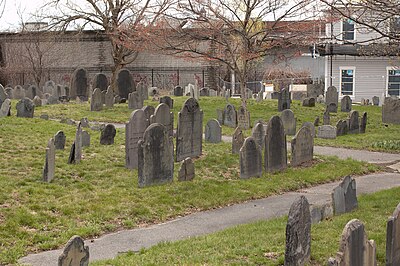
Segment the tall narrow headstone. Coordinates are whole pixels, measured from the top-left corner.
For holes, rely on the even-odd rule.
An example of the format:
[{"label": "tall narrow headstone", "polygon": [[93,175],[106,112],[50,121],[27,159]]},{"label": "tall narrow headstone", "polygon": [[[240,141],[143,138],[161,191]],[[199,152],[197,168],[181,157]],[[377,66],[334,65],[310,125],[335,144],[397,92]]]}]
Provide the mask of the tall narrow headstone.
[{"label": "tall narrow headstone", "polygon": [[225,108],[224,111],[224,120],[223,124],[226,126],[234,128],[236,128],[237,124],[237,114],[234,106],[228,103]]},{"label": "tall narrow headstone", "polygon": [[326,94],[326,100],[325,100],[327,108],[329,112],[335,113],[337,112],[338,100],[338,93],[336,87],[332,86],[328,88]]},{"label": "tall narrow headstone", "polygon": [[323,125],[330,125],[330,114],[328,110],[326,110],[323,115]]},{"label": "tall narrow headstone", "polygon": [[141,81],[137,84],[136,89],[136,90],[140,96],[142,100],[147,100],[149,95],[147,94],[149,94],[147,85],[142,81]]},{"label": "tall narrow headstone", "polygon": [[290,109],[290,103],[291,99],[290,98],[290,94],[289,89],[283,89],[278,95],[278,111],[280,111],[280,112],[287,109]]},{"label": "tall narrow headstone", "polygon": [[108,124],[101,130],[100,143],[100,144],[105,145],[110,145],[114,144],[114,139],[116,135],[116,129],[114,125],[112,124]]},{"label": "tall narrow headstone", "polygon": [[260,177],[262,174],[262,152],[259,146],[252,137],[245,138],[245,140],[241,148],[239,153],[240,157],[240,178]]},{"label": "tall narrow headstone", "polygon": [[5,99],[9,98],[3,86],[0,84],[0,101],[1,103],[5,101]]},{"label": "tall narrow headstone", "polygon": [[54,140],[55,139],[51,138],[48,143],[46,150],[45,165],[44,164],[43,175],[43,181],[46,182],[52,182],[50,181],[54,178],[55,170],[55,149]]},{"label": "tall narrow headstone", "polygon": [[245,139],[242,131],[243,130],[238,127],[237,127],[234,132],[232,136],[232,153],[235,154],[239,154],[240,149],[242,146],[244,142],[244,138]]},{"label": "tall narrow headstone", "polygon": [[291,142],[292,157],[291,164],[293,166],[297,166],[305,162],[311,161],[313,158],[313,151],[314,141],[309,128],[307,127],[302,127],[297,133]]},{"label": "tall narrow headstone", "polygon": [[90,135],[86,130],[82,130],[82,148],[85,147],[89,147],[90,145]]},{"label": "tall narrow headstone", "polygon": [[212,119],[208,121],[205,128],[205,141],[208,142],[213,143],[217,143],[221,142],[222,134],[222,129],[219,123],[216,119]]},{"label": "tall narrow headstone", "polygon": [[387,266],[391,266],[400,265],[400,203],[399,203],[394,211],[392,216],[388,219],[387,223],[386,246],[386,264]]},{"label": "tall narrow headstone", "polygon": [[260,147],[261,150],[263,150],[265,145],[265,141],[266,131],[264,126],[263,123],[258,123],[253,127],[252,132],[252,136],[255,141]]},{"label": "tall narrow headstone", "polygon": [[281,114],[281,118],[285,131],[286,135],[295,135],[296,133],[296,119],[292,110],[288,109],[284,110],[283,110]]},{"label": "tall narrow headstone", "polygon": [[69,164],[73,164],[74,162],[76,164],[80,162],[82,155],[82,129],[81,124],[79,121],[76,132],[75,139],[72,145],[69,158],[68,161]]},{"label": "tall narrow headstone", "polygon": [[23,98],[18,102],[16,106],[17,112],[17,117],[20,117],[33,118],[34,112],[34,107],[33,101],[28,98]]},{"label": "tall narrow headstone", "polygon": [[367,112],[364,112],[360,120],[359,133],[364,133],[366,132],[367,120]]},{"label": "tall narrow headstone", "polygon": [[139,187],[143,187],[154,184],[161,184],[173,181],[174,165],[173,143],[172,138],[167,133],[163,125],[156,123],[149,126],[144,133],[143,138],[138,144],[138,171]]},{"label": "tall narrow headstone", "polygon": [[359,127],[360,124],[359,119],[359,115],[358,111],[354,110],[350,112],[348,122],[348,133],[351,134],[358,134],[360,130]]},{"label": "tall narrow headstone", "polygon": [[143,107],[143,100],[140,96],[138,92],[134,91],[136,92],[129,93],[128,98],[128,108],[133,110],[140,109]]},{"label": "tall narrow headstone", "polygon": [[102,91],[106,91],[108,87],[108,79],[106,75],[102,73],[99,73],[94,76],[92,83],[93,88],[98,88]]},{"label": "tall narrow headstone", "polygon": [[84,242],[82,238],[78,236],[73,236],[68,242],[65,247],[62,254],[59,256],[58,261],[58,266],[88,266],[89,264],[89,247],[85,246]]},{"label": "tall narrow headstone", "polygon": [[153,115],[151,115],[150,119],[150,123],[158,123],[164,125],[169,135],[169,136],[173,136],[174,117],[172,112],[170,112],[170,109],[168,105],[164,103],[160,103],[156,108]]},{"label": "tall narrow headstone", "polygon": [[90,109],[92,111],[101,111],[103,106],[102,99],[102,93],[100,89],[99,88],[95,88],[91,96]]},{"label": "tall narrow headstone", "polygon": [[78,97],[84,100],[87,100],[89,93],[88,83],[87,72],[85,69],[81,68],[75,70],[72,76],[70,87],[70,97],[74,99],[74,98]]},{"label": "tall narrow headstone", "polygon": [[358,204],[356,192],[356,181],[350,176],[346,176],[342,182],[334,189],[331,195],[332,196],[333,208],[336,215],[345,213],[357,208]]},{"label": "tall narrow headstone", "polygon": [[127,69],[122,69],[118,72],[117,77],[117,81],[118,95],[122,98],[128,99],[129,92],[130,93],[134,91],[134,87],[132,77],[130,71]]},{"label": "tall narrow headstone", "polygon": [[237,126],[243,129],[249,129],[250,127],[250,113],[247,109],[242,106],[241,105],[238,109],[237,114]]},{"label": "tall narrow headstone", "polygon": [[268,123],[266,134],[265,145],[264,167],[266,172],[272,172],[281,171],[287,168],[287,150],[286,137],[282,121],[279,116],[273,116]]},{"label": "tall narrow headstone", "polygon": [[138,141],[142,139],[145,131],[148,125],[148,123],[144,111],[139,109],[132,112],[129,121],[125,127],[125,142],[126,164],[127,169],[137,169],[138,165]]},{"label": "tall narrow headstone", "polygon": [[146,119],[147,119],[148,123],[149,125],[150,123],[150,119],[153,114],[154,114],[155,110],[154,106],[145,106],[141,109],[144,111]]},{"label": "tall narrow headstone", "polygon": [[65,146],[66,138],[66,137],[63,131],[58,131],[54,136],[54,141],[55,149],[58,150],[63,150]]},{"label": "tall narrow headstone", "polygon": [[112,89],[109,87],[106,92],[105,95],[104,100],[105,106],[110,108],[113,107],[114,101],[114,95]]},{"label": "tall narrow headstone", "polygon": [[352,109],[352,102],[351,98],[347,95],[345,96],[341,99],[341,112],[350,112]]}]

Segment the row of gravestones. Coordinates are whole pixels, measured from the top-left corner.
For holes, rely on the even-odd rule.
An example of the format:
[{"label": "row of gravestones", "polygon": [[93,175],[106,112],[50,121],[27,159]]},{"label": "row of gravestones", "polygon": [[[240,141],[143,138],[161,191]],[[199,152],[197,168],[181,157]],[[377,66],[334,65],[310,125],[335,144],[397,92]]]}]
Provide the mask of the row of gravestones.
[{"label": "row of gravestones", "polygon": [[236,112],[235,106],[229,103],[228,103],[225,108],[226,109],[222,110],[217,109],[217,119],[220,124],[223,125],[233,128],[240,127],[238,128],[245,129],[249,129],[250,127],[250,113],[245,107],[241,106],[239,107],[237,111]]}]

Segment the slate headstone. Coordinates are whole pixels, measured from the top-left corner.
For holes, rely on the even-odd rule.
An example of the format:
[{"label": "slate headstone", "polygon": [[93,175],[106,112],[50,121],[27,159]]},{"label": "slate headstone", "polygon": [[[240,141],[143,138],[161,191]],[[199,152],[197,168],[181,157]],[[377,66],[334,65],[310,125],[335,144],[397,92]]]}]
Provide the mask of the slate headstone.
[{"label": "slate headstone", "polygon": [[205,128],[205,141],[208,142],[213,143],[217,143],[221,142],[222,134],[222,129],[219,123],[216,119],[212,119],[208,121]]},{"label": "slate headstone", "polygon": [[237,114],[234,106],[233,105],[228,103],[225,108],[224,111],[224,120],[223,125],[233,128],[236,128],[237,126]]},{"label": "slate headstone", "polygon": [[386,97],[382,106],[382,122],[385,123],[400,124],[400,99],[395,99],[391,97]]},{"label": "slate headstone", "polygon": [[63,131],[58,131],[54,136],[54,141],[55,149],[58,150],[63,150],[65,147],[66,137]]},{"label": "slate headstone", "polygon": [[287,168],[287,150],[286,137],[283,124],[281,118],[278,116],[273,116],[268,123],[266,134],[265,143],[265,147],[264,166],[266,172],[274,172],[281,171]]},{"label": "slate headstone", "polygon": [[71,149],[68,161],[69,164],[76,164],[80,162],[81,161],[82,153],[82,130],[81,123],[79,123],[76,130],[75,139],[71,147]]},{"label": "slate headstone", "polygon": [[318,129],[317,137],[319,138],[326,139],[334,139],[337,137],[336,132],[337,131],[336,127],[329,125],[321,125],[323,126],[319,126]]},{"label": "slate headstone", "polygon": [[209,96],[209,88],[201,88],[199,92],[200,96]]},{"label": "slate headstone", "polygon": [[106,75],[102,73],[99,73],[94,76],[92,83],[93,88],[99,88],[101,92],[102,91],[107,91],[108,85],[108,79]]},{"label": "slate headstone", "polygon": [[338,136],[342,136],[347,134],[348,132],[348,126],[347,121],[343,120],[339,120],[336,125],[337,132],[336,135]]},{"label": "slate headstone", "polygon": [[332,86],[327,88],[326,97],[325,102],[328,109],[330,113],[335,113],[337,112],[338,100],[338,93],[336,87]]},{"label": "slate headstone", "polygon": [[280,112],[287,109],[290,109],[290,102],[291,102],[289,89],[283,89],[278,95],[278,111],[280,111]]},{"label": "slate headstone", "polygon": [[146,119],[148,120],[148,124],[150,124],[150,119],[153,114],[154,114],[155,110],[154,106],[145,106],[141,109],[144,111]]},{"label": "slate headstone", "polygon": [[28,98],[32,100],[33,100],[35,96],[39,96],[39,89],[34,85],[30,85],[27,89],[25,95]]},{"label": "slate headstone", "polygon": [[111,108],[113,107],[114,103],[114,96],[113,92],[111,88],[108,88],[106,94],[105,92],[104,102],[106,107]]},{"label": "slate headstone", "polygon": [[187,158],[181,162],[181,165],[178,174],[178,181],[190,181],[194,179],[195,175],[195,169],[194,164],[191,158],[189,157]]},{"label": "slate headstone", "polygon": [[335,215],[337,215],[352,211],[353,209],[357,208],[358,204],[356,192],[356,181],[350,176],[346,176],[343,180],[333,191],[331,195],[332,199],[333,207]]},{"label": "slate headstone", "polygon": [[82,130],[82,147],[89,147],[90,145],[90,135],[86,130]]},{"label": "slate headstone", "polygon": [[129,94],[130,93],[134,91],[135,91],[134,88],[132,77],[130,71],[127,69],[121,69],[117,74],[117,89],[118,95],[122,98],[123,98],[127,99]]},{"label": "slate headstone", "polygon": [[366,132],[367,120],[367,112],[364,112],[360,120],[359,133],[364,133]]},{"label": "slate headstone", "polygon": [[114,139],[116,135],[116,129],[114,125],[112,124],[107,124],[104,129],[101,130],[100,143],[100,144],[105,145],[110,145],[114,144]]},{"label": "slate headstone", "polygon": [[136,92],[129,93],[128,98],[128,108],[133,110],[140,109],[143,107],[143,100],[140,96],[138,92],[134,91]]},{"label": "slate headstone", "polygon": [[100,89],[99,88],[95,88],[91,96],[90,109],[92,111],[101,111],[103,106],[102,99],[102,94]]},{"label": "slate headstone", "polygon": [[377,96],[373,96],[372,99],[373,105],[375,106],[379,106],[379,97]]},{"label": "slate headstone", "polygon": [[165,126],[166,129],[169,135],[169,136],[173,136],[174,116],[172,112],[170,112],[170,109],[168,105],[164,103],[160,103],[156,108],[153,115],[151,115],[150,119],[150,123],[159,123]]},{"label": "slate headstone", "polygon": [[252,136],[256,143],[259,145],[261,150],[263,150],[265,146],[266,127],[262,124],[264,123],[258,123],[253,127],[252,132]]},{"label": "slate headstone", "polygon": [[46,150],[46,152],[45,163],[43,171],[43,181],[46,182],[52,182],[50,181],[54,178],[55,170],[55,150],[56,150],[53,137],[51,138],[48,143]]},{"label": "slate headstone", "polygon": [[360,130],[359,125],[360,127],[359,115],[358,111],[354,110],[349,113],[348,126],[348,134],[358,134]]},{"label": "slate headstone", "polygon": [[[72,76],[70,88],[70,98],[74,98],[78,97],[83,100],[87,100],[89,93],[88,83],[87,72],[85,69],[81,68],[75,70]],[[54,85],[53,88],[55,87]]]},{"label": "slate headstone", "polygon": [[142,139],[145,131],[148,125],[148,121],[147,120],[144,112],[141,108],[132,112],[130,116],[129,122],[125,125],[125,143],[126,165],[127,169],[137,169],[138,165],[138,141]]},{"label": "slate headstone", "polygon": [[328,110],[326,110],[323,115],[323,125],[330,125],[330,114]]},{"label": "slate headstone", "polygon": [[237,114],[237,126],[243,129],[249,129],[250,127],[250,113],[247,109],[242,106],[241,105],[238,109]]},{"label": "slate headstone", "polygon": [[221,126],[222,124],[223,126],[224,120],[224,111],[220,109],[218,109],[216,110],[217,114],[217,119]]},{"label": "slate headstone", "polygon": [[16,106],[17,112],[17,117],[20,117],[33,118],[34,112],[34,107],[33,101],[28,98],[23,98],[18,102]]},{"label": "slate headstone", "polygon": [[244,140],[243,146],[241,148],[239,153],[240,157],[240,178],[245,179],[252,177],[260,177],[262,174],[262,152],[259,146],[252,137],[249,137]]},{"label": "slate headstone", "polygon": [[345,96],[341,99],[341,112],[350,112],[352,109],[352,101],[350,97],[350,96],[347,95]]},{"label": "slate headstone", "polygon": [[302,103],[302,106],[307,107],[315,107],[315,102],[316,102],[315,98],[305,98]]},{"label": "slate headstone", "polygon": [[159,101],[160,103],[164,103],[168,105],[170,109],[173,109],[173,105],[174,101],[170,96],[164,96],[162,97],[161,97]]},{"label": "slate headstone", "polygon": [[281,114],[281,118],[285,131],[286,135],[295,135],[296,133],[296,119],[292,110],[288,109],[284,110],[283,110]]},{"label": "slate headstone", "polygon": [[0,113],[0,119],[1,117],[10,116],[11,114],[11,100],[9,99],[5,99],[3,103],[1,104]]},{"label": "slate headstone", "polygon": [[176,86],[174,89],[174,96],[183,96],[183,88],[180,86]]},{"label": "slate headstone", "polygon": [[62,254],[59,256],[58,261],[58,266],[88,266],[89,264],[89,247],[85,246],[84,242],[82,238],[78,236],[73,236],[68,242],[65,247]]},{"label": "slate headstone", "polygon": [[291,164],[292,166],[296,166],[300,165],[305,162],[311,161],[313,158],[313,151],[314,141],[309,128],[307,127],[302,127],[291,141],[291,147],[292,155]]},{"label": "slate headstone", "polygon": [[393,213],[388,219],[387,223],[386,246],[386,264],[387,266],[391,266],[400,265],[400,203],[399,203]]},{"label": "slate headstone", "polygon": [[320,121],[319,117],[316,117],[314,121],[314,125],[315,127],[319,126]]},{"label": "slate headstone", "polygon": [[243,146],[244,140],[245,139],[242,131],[243,130],[238,127],[237,127],[234,132],[232,136],[232,154],[239,154],[240,148]]},{"label": "slate headstone", "polygon": [[142,100],[147,100],[149,95],[148,96],[149,92],[148,94],[148,88],[146,84],[142,81],[141,81],[137,84],[136,89],[136,90],[140,96]]}]

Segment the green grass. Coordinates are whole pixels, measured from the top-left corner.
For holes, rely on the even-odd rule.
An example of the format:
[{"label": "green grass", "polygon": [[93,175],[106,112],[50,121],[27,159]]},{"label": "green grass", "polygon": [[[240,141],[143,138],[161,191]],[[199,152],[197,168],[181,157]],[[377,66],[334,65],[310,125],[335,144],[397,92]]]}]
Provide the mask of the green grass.
[{"label": "green grass", "polygon": [[[214,265],[283,265],[285,248],[285,230],[287,217],[266,221],[262,221],[247,225],[241,225],[208,235],[170,243],[161,243],[149,249],[143,249],[137,253],[132,252],[118,256],[116,259],[97,262],[90,265]],[[359,197],[359,208],[353,212],[334,217],[312,226],[311,265],[326,265],[327,259],[332,256],[338,251],[340,236],[345,225],[350,219],[357,218],[364,222],[369,239],[374,239],[377,246],[377,258],[380,265],[385,265],[386,223],[387,219],[393,212],[400,200],[400,188],[393,189]]]},{"label": "green grass", "polygon": [[[114,146],[104,146],[99,144],[99,132],[87,129],[91,136],[91,146],[84,149],[82,162],[77,165],[66,164],[75,133],[75,127],[53,121],[46,121],[38,118],[28,119],[13,116],[0,119],[0,211],[0,264],[15,263],[17,259],[28,253],[52,249],[62,246],[73,235],[78,234],[85,238],[96,236],[123,228],[134,228],[142,225],[161,222],[181,215],[271,195],[335,180],[349,174],[359,175],[378,170],[376,166],[350,160],[343,161],[333,157],[317,157],[310,168],[290,168],[286,171],[275,175],[265,174],[260,178],[245,180],[239,180],[239,156],[230,154],[230,143],[204,144],[204,155],[195,160],[196,177],[193,182],[174,182],[170,184],[139,189],[137,182],[137,171],[125,170],[124,130],[118,128]],[[56,152],[56,178],[50,183],[41,182],[45,153],[45,147],[48,141],[58,130],[64,130],[67,137],[66,150]],[[177,162],[175,168],[175,179],[179,166]]]},{"label": "green grass", "polygon": [[[390,124],[386,125],[382,123],[381,114],[381,107],[375,106],[352,106],[353,109],[359,111],[360,117],[365,110],[368,114],[368,118],[367,133],[341,136],[334,140],[320,139],[315,139],[315,145],[342,147],[380,151],[395,152],[400,151],[400,133],[400,125],[396,125]],[[51,118],[71,118],[75,120],[79,120],[83,117],[87,117],[92,121],[111,122],[126,123],[132,110],[128,109],[127,104],[117,104],[113,109],[105,109],[100,112],[89,112],[90,108],[89,104],[72,104],[50,105],[36,108],[35,112],[35,116],[39,116],[43,113],[47,113]],[[252,99],[248,101],[248,108],[251,114],[251,125],[260,118],[266,122],[274,115],[279,115],[277,108],[277,100],[266,100],[260,103]],[[297,121],[297,130],[299,130],[302,124],[307,121],[313,122],[318,115],[322,124],[323,113],[325,109],[325,105],[319,104],[312,108],[302,106],[300,101],[293,101],[291,108],[295,114]],[[203,125],[205,126],[208,120],[217,117],[216,109],[224,109],[226,102],[225,98],[217,97],[202,97],[200,100],[200,105],[204,113]],[[174,109],[173,107],[175,127],[177,123],[178,113],[181,109],[184,102],[188,97],[173,97],[174,101]],[[331,124],[335,126],[339,119],[347,119],[348,113],[340,112],[340,105],[338,113],[331,113]],[[235,129],[223,126],[222,131],[224,135],[232,135]],[[237,109],[240,105],[240,99],[230,99],[230,101]],[[144,104],[157,106],[157,102],[147,100]],[[251,130],[246,130],[244,135],[251,136]],[[383,144],[388,142],[396,144]]]}]

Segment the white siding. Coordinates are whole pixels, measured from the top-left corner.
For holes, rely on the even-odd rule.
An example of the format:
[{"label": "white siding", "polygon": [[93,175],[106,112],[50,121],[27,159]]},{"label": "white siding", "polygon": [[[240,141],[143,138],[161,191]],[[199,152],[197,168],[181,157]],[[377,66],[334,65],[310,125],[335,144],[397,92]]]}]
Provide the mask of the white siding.
[{"label": "white siding", "polygon": [[[349,42],[353,42],[362,44],[366,44],[372,41],[376,42],[376,38],[378,38],[381,36],[377,32],[369,29],[364,26],[358,25],[355,22],[355,40]],[[340,44],[341,43],[342,37],[342,20],[340,20],[333,23],[333,38],[337,40]],[[327,37],[331,37],[331,28],[330,24],[327,24],[326,31]]]}]

